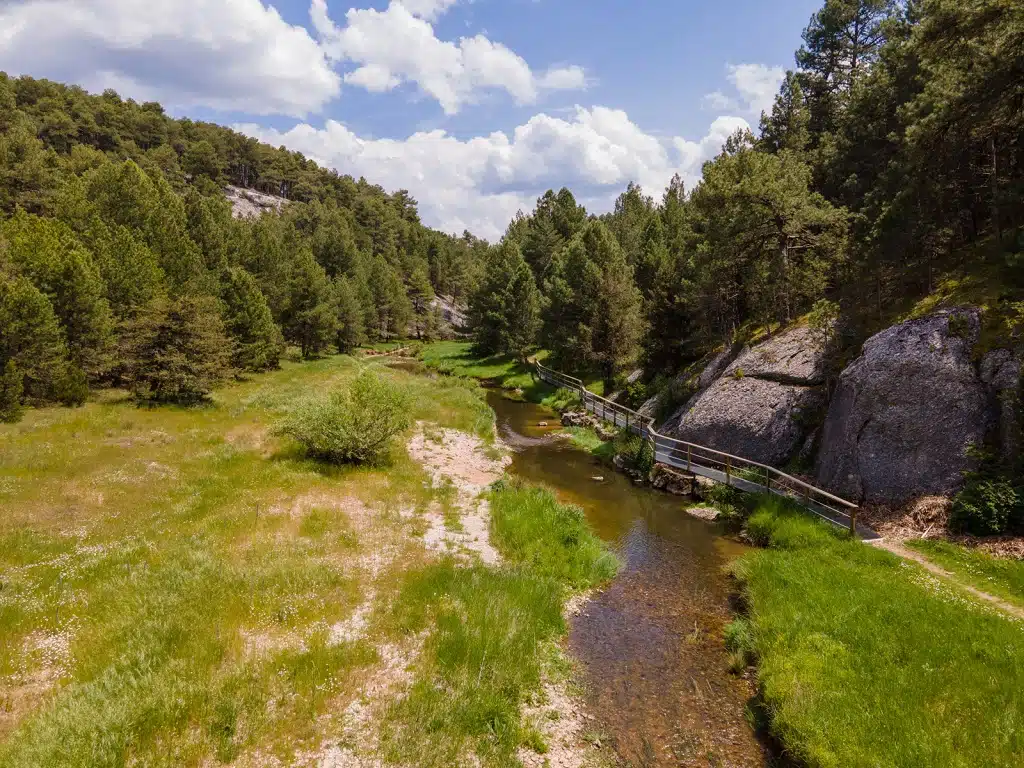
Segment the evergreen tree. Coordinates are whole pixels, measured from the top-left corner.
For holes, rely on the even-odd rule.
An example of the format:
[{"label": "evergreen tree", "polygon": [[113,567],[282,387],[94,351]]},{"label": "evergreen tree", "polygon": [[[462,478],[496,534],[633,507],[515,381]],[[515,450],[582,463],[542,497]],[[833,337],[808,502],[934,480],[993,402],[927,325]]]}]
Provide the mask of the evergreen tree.
[{"label": "evergreen tree", "polygon": [[4,381],[9,417],[13,418],[15,409],[11,405],[14,392],[19,391],[21,400],[33,403],[41,403],[55,399],[67,366],[67,350],[59,322],[48,299],[25,277],[16,273],[12,267],[0,264],[0,370],[4,371]]},{"label": "evergreen tree", "polygon": [[121,355],[125,369],[124,376],[128,387],[140,402],[193,404],[206,398],[215,386],[230,375],[231,342],[225,333],[215,298],[184,296],[176,299],[156,298],[140,309],[133,318],[126,322],[123,330]]},{"label": "evergreen tree", "polygon": [[11,127],[0,133],[0,212],[12,213],[19,206],[33,213],[43,213],[56,186],[54,154],[37,138],[35,129],[30,120],[15,112]]},{"label": "evergreen tree", "polygon": [[665,242],[664,228],[660,216],[651,216],[641,236],[639,255],[636,266],[635,275],[636,283],[645,300],[650,300],[656,288],[657,279],[669,257],[668,249]]},{"label": "evergreen tree", "polygon": [[226,332],[235,343],[231,363],[235,369],[258,372],[277,368],[284,348],[284,341],[281,331],[274,322],[271,312],[255,278],[239,266],[226,269],[221,277],[221,298],[224,304],[223,318]]},{"label": "evergreen tree", "polygon": [[540,324],[540,297],[533,274],[514,241],[508,240],[490,250],[486,264],[484,278],[470,305],[470,324],[473,329],[477,349],[486,354],[515,354],[522,358],[534,343]]},{"label": "evergreen tree", "polygon": [[166,283],[164,274],[155,255],[128,227],[120,226],[109,227],[95,216],[91,225],[81,237],[84,243],[92,252],[106,290],[106,296],[114,316],[120,320],[126,319],[139,307],[166,292]]},{"label": "evergreen tree", "polygon": [[854,84],[869,71],[884,41],[884,21],[894,12],[895,0],[826,0],[824,7],[813,16],[803,35],[804,44],[796,55],[805,96],[809,103],[809,121],[812,140],[836,130]]},{"label": "evergreen tree", "polygon": [[105,287],[90,254],[78,241],[68,227],[54,220],[20,212],[0,226],[0,236],[6,243],[8,257],[18,270],[48,297],[62,327],[71,361],[88,375],[94,377],[103,374],[110,364],[109,355],[113,341],[113,328],[109,304],[104,296]]},{"label": "evergreen tree", "polygon": [[789,71],[776,98],[770,115],[762,113],[760,126],[761,130],[760,146],[766,151],[776,153],[785,150],[800,153],[807,148],[810,138],[808,127],[809,123],[809,115],[798,78],[794,73]]},{"label": "evergreen tree", "polygon": [[335,339],[337,328],[337,319],[332,286],[323,268],[316,262],[311,251],[305,249],[299,252],[292,266],[288,284],[288,294],[287,305],[282,317],[282,329],[286,340],[300,347],[303,357],[310,358],[323,352]]},{"label": "evergreen tree", "polygon": [[334,281],[335,302],[337,317],[337,331],[336,342],[339,352],[346,353],[365,343],[364,313],[356,290],[351,279],[341,274]]},{"label": "evergreen tree", "polygon": [[425,334],[429,335],[429,329],[435,296],[429,280],[426,267],[417,268],[411,275],[409,284],[408,295],[412,307],[413,323],[417,339],[423,339]]}]

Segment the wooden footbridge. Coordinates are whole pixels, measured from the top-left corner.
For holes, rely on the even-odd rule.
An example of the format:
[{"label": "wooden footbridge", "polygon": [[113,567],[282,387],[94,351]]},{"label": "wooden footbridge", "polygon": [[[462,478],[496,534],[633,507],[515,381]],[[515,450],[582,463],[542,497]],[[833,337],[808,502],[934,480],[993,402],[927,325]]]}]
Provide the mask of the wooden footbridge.
[{"label": "wooden footbridge", "polygon": [[651,443],[656,462],[674,467],[695,475],[706,477],[747,492],[773,494],[790,499],[829,523],[847,529],[854,535],[866,541],[872,541],[881,538],[873,530],[857,523],[857,505],[772,467],[707,447],[672,438],[657,432],[651,419],[589,391],[580,379],[558,372],[535,361],[536,376],[551,385],[573,391],[578,394],[585,409],[605,421],[640,436]]}]

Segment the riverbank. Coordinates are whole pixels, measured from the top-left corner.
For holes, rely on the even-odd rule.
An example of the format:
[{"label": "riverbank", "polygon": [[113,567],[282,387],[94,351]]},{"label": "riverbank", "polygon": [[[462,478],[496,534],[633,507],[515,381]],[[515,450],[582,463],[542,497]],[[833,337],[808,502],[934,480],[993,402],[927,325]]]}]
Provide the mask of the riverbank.
[{"label": "riverbank", "polygon": [[745,556],[732,567],[748,611],[726,633],[738,670],[751,663],[772,731],[797,761],[812,768],[878,765],[912,768],[959,766],[1018,766],[1024,754],[1024,633],[1021,622],[966,595],[960,588],[895,555],[857,542],[773,500],[763,503],[747,523],[749,537],[766,548]]},{"label": "riverbank", "polygon": [[[121,392],[103,392],[80,409],[31,409],[20,424],[0,426],[0,694],[0,765],[62,766],[133,763],[376,766],[386,759],[431,766],[465,762],[501,767],[526,758],[540,764],[544,750],[580,748],[577,731],[549,727],[564,661],[557,651],[568,597],[610,575],[608,552],[562,505],[524,504],[518,488],[479,492],[501,476],[504,460],[494,437],[494,416],[476,385],[454,378],[417,376],[379,366],[380,372],[408,391],[417,428],[394,446],[387,464],[376,467],[329,467],[307,458],[272,426],[308,392],[347,386],[365,362],[339,356],[284,367],[216,391],[210,404],[197,408],[138,408]],[[466,450],[433,463],[428,450],[437,440]],[[594,564],[569,576],[553,569],[552,562]],[[545,548],[541,553],[521,547],[521,530]],[[505,510],[494,523],[483,503]],[[469,467],[473,489],[457,487]]]}]

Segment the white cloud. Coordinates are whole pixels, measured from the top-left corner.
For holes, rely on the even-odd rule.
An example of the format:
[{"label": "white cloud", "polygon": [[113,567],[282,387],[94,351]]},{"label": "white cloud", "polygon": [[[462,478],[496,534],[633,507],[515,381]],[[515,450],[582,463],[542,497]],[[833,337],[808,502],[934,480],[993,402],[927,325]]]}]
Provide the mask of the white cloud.
[{"label": "white cloud", "polygon": [[413,15],[429,20],[433,20],[443,14],[447,9],[455,4],[459,0],[400,0],[401,4],[405,6]]},{"label": "white cloud", "polygon": [[346,82],[375,91],[390,90],[404,83],[412,83],[437,100],[446,114],[454,114],[486,89],[506,90],[519,104],[534,104],[542,90],[580,89],[586,85],[585,72],[579,67],[563,67],[536,74],[524,59],[505,46],[480,35],[460,39],[457,43],[437,39],[430,19],[452,3],[426,0],[406,0],[391,2],[385,10],[351,8],[346,14],[344,27],[340,27],[330,18],[325,0],[312,0],[311,17],[323,48],[333,61],[353,63],[358,67],[345,77]]},{"label": "white cloud", "polygon": [[320,46],[303,27],[287,24],[274,8],[258,0],[16,0],[0,7],[0,70],[78,83],[94,91],[114,86],[139,99],[153,99],[177,106],[200,105],[259,114],[277,113],[301,116],[318,111],[340,92],[341,81]]},{"label": "white cloud", "polygon": [[779,88],[785,77],[785,70],[782,66],[770,67],[760,64],[741,64],[739,65],[729,65],[729,80],[736,88],[748,111],[753,114],[758,115],[763,111],[770,111]]},{"label": "white cloud", "polygon": [[674,173],[680,173],[690,188],[697,182],[703,162],[716,155],[725,139],[737,128],[749,127],[742,118],[724,117],[715,120],[706,137],[694,142],[677,137],[666,141],[645,132],[621,111],[603,107],[577,108],[570,120],[539,114],[514,129],[511,137],[502,131],[462,141],[440,130],[416,133],[403,140],[362,138],[337,121],[328,120],[321,129],[303,123],[286,132],[250,125],[235,126],[238,130],[276,146],[285,145],[345,174],[363,176],[391,190],[406,188],[419,200],[421,215],[426,224],[452,232],[470,231],[493,240],[499,237],[518,209],[532,210],[537,197],[549,188],[568,186],[591,211],[604,212],[631,179],[655,195],[659,195]]},{"label": "white cloud", "polygon": [[779,66],[771,67],[761,64],[742,64],[738,65],[727,65],[727,78],[738,94],[734,97],[717,90],[706,95],[703,103],[706,108],[717,111],[736,111],[757,117],[764,111],[770,112],[776,95],[785,77],[785,69]]}]

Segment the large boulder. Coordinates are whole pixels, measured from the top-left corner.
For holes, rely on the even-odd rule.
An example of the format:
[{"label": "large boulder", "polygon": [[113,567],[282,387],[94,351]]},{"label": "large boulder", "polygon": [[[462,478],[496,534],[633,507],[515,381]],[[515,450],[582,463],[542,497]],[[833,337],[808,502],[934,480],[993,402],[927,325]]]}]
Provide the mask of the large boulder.
[{"label": "large boulder", "polygon": [[[981,445],[992,422],[992,386],[986,383],[971,357],[980,329],[980,313],[972,308],[942,311],[888,328],[865,341],[861,356],[841,373],[824,425],[817,469],[818,483],[854,500],[897,504],[923,494],[949,494],[959,488],[964,471],[975,466],[968,450],[971,445]],[[1006,359],[991,361],[986,376],[1010,387],[1018,374]]]},{"label": "large boulder", "polygon": [[712,362],[700,377],[704,385],[685,406],[662,427],[661,431],[674,437],[771,465],[782,465],[803,445],[808,431],[825,405],[824,380],[824,345],[820,335],[805,327],[797,326],[754,347],[722,354]]}]

